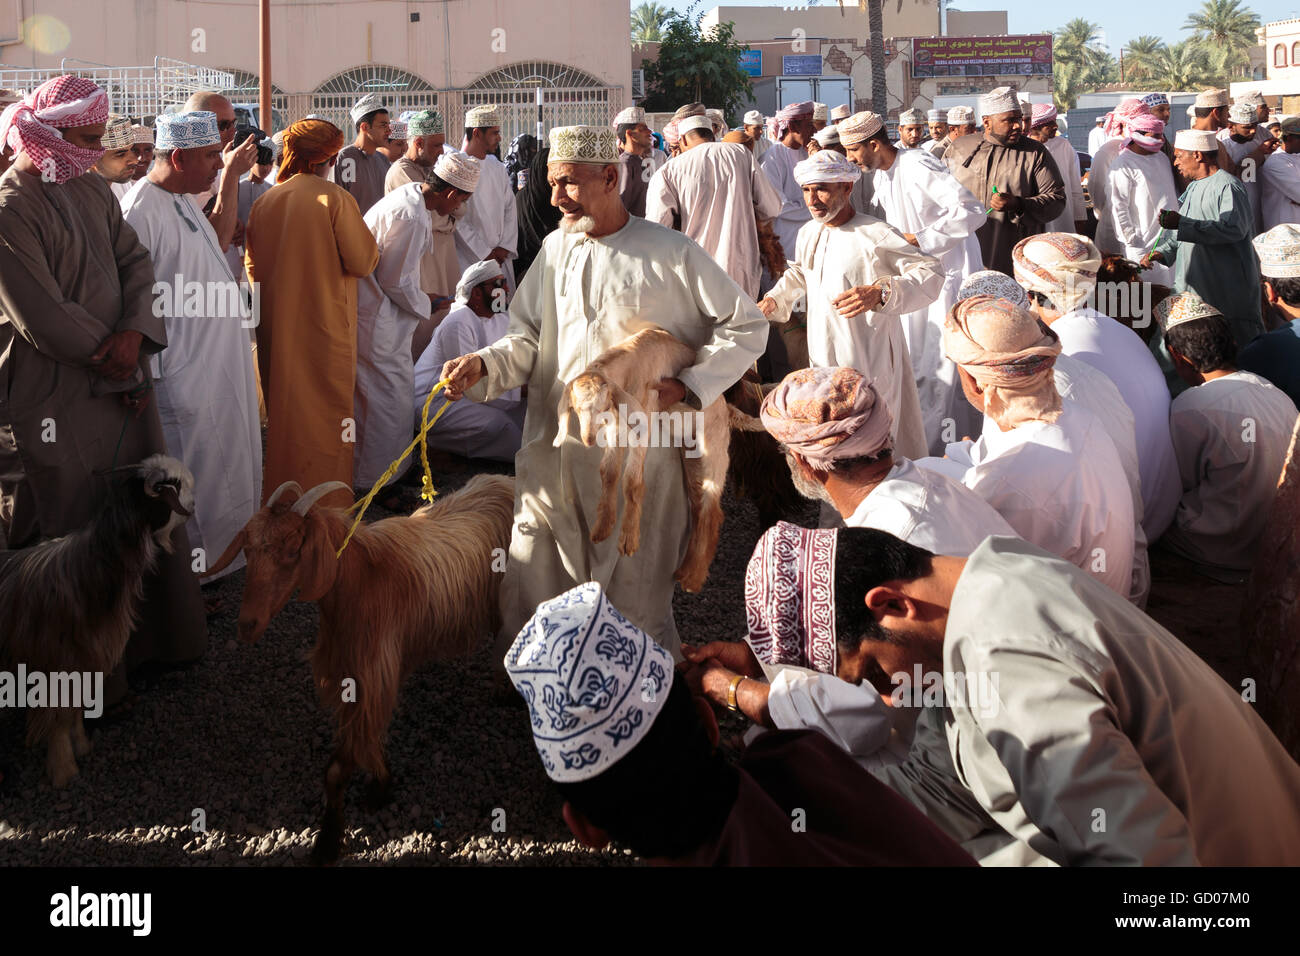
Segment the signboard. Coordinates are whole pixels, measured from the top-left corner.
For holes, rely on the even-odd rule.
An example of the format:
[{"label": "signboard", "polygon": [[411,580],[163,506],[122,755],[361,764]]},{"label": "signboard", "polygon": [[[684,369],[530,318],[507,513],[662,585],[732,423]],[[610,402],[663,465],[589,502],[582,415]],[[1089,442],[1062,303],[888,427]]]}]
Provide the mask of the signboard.
[{"label": "signboard", "polygon": [[739,54],[738,63],[741,70],[747,75],[753,77],[758,77],[762,75],[762,50],[751,50]]},{"label": "signboard", "polygon": [[913,78],[960,76],[1031,75],[1051,76],[1052,72],[1052,35],[1024,35],[1016,36],[914,38],[911,69]]},{"label": "signboard", "polygon": [[822,72],[822,57],[819,53],[815,55],[784,55],[782,75],[787,76],[820,76]]}]

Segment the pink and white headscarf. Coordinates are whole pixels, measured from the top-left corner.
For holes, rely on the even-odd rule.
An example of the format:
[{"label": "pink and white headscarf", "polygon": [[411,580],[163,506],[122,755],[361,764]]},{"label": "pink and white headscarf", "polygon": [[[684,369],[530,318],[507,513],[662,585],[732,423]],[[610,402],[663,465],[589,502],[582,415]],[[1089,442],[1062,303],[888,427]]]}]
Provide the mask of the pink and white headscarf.
[{"label": "pink and white headscarf", "polygon": [[802,116],[812,116],[814,111],[814,103],[809,100],[789,105],[776,112],[772,120],[772,124],[769,128],[776,140],[782,139],[788,130],[790,121]]},{"label": "pink and white headscarf", "polygon": [[1125,138],[1122,144],[1122,148],[1127,149],[1131,143],[1135,142],[1139,145],[1148,149],[1157,150],[1162,148],[1164,142],[1163,138],[1164,122],[1154,115],[1146,115],[1136,117],[1128,123]]},{"label": "pink and white headscarf", "polygon": [[1150,114],[1150,110],[1139,98],[1131,97],[1123,100],[1112,113],[1107,114],[1107,120],[1103,130],[1108,137],[1115,137],[1121,135],[1119,129],[1120,124],[1126,126],[1139,116]]},{"label": "pink and white headscarf", "polygon": [[792,665],[834,675],[836,668],[834,569],[837,534],[836,529],[808,529],[781,521],[767,530],[759,540],[745,574],[746,639],[758,660],[770,666]]},{"label": "pink and white headscarf", "polygon": [[1032,129],[1057,120],[1058,112],[1057,108],[1052,104],[1033,104],[1030,124]]},{"label": "pink and white headscarf", "polygon": [[56,77],[39,86],[22,100],[7,107],[0,117],[0,142],[19,152],[26,153],[41,171],[43,178],[62,184],[88,171],[103,154],[103,149],[85,149],[72,145],[63,138],[62,129],[107,122],[109,103],[107,93],[90,80],[69,74]]}]

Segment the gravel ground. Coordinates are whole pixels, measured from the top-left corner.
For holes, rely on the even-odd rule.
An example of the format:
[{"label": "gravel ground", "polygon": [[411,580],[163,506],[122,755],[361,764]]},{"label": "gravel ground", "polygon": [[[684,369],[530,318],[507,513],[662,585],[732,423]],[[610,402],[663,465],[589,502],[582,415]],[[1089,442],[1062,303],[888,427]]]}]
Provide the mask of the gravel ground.
[{"label": "gravel ground", "polygon": [[[254,647],[235,642],[235,625],[243,582],[242,570],[204,590],[222,604],[209,618],[209,651],[190,669],[164,674],[154,688],[140,693],[127,720],[91,730],[93,753],[78,761],[82,773],[67,790],[55,791],[43,775],[43,754],[21,747],[21,711],[0,713],[0,754],[17,775],[0,793],[0,863],[15,865],[305,865],[323,806],[321,779],[330,754],[331,726],[312,692],[308,661],[318,619],[315,605],[291,602]],[[433,664],[407,681],[390,731],[389,756],[394,779],[393,802],[374,816],[362,810],[362,777],[354,778],[345,809],[348,828],[342,865],[408,864],[633,865],[630,852],[588,850],[573,841],[533,746],[522,702],[500,700],[491,692],[491,663],[486,645],[470,659]],[[760,531],[754,506],[728,497],[722,537],[709,581],[698,596],[678,592],[674,604],[680,632],[687,642],[740,638],[744,628],[743,573]],[[440,492],[451,491],[477,472],[510,470],[446,457],[432,464]],[[418,487],[403,488],[405,512],[418,506]],[[205,833],[192,828],[198,809],[206,820]],[[814,506],[802,518],[815,524]],[[389,515],[376,505],[374,518]]]}]

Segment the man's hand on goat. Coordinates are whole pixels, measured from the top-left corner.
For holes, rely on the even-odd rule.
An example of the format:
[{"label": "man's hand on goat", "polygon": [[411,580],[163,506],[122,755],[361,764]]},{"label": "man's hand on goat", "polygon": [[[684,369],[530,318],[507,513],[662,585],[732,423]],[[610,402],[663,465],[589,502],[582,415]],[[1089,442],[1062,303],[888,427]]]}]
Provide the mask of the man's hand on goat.
[{"label": "man's hand on goat", "polygon": [[442,377],[447,383],[444,393],[449,401],[458,401],[464,396],[464,392],[475,385],[487,373],[482,358],[474,353],[445,362],[442,372]]},{"label": "man's hand on goat", "polygon": [[658,393],[660,409],[667,409],[683,401],[686,396],[686,387],[681,381],[675,378],[667,378],[661,380],[655,388]]},{"label": "man's hand on goat", "polygon": [[139,369],[139,350],[143,335],[134,329],[113,333],[105,339],[99,348],[91,357],[91,362],[99,365],[99,374],[106,379],[113,381],[124,381],[130,379]]},{"label": "man's hand on goat", "polygon": [[832,303],[842,317],[851,318],[873,310],[880,305],[882,298],[882,293],[879,285],[871,285],[854,287],[836,297]]}]

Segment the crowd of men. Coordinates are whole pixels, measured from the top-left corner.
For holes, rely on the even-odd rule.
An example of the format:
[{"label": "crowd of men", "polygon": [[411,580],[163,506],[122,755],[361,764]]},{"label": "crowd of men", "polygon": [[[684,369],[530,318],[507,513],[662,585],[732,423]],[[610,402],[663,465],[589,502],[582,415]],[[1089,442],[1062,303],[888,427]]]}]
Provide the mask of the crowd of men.
[{"label": "crowd of men", "polygon": [[[402,112],[372,93],[353,106],[349,131],[311,116],[274,135],[238,126],[229,100],[204,92],[148,127],[109,112],[108,95],[85,79],[64,75],[17,99],[0,118],[0,373],[0,548],[12,551],[83,526],[104,496],[97,471],[166,450],[194,472],[196,511],[148,586],[140,628],[109,699],[123,696],[128,669],[194,660],[207,644],[199,577],[279,484],[337,482],[365,494],[408,444],[439,381],[452,403],[428,436],[432,448],[515,464],[516,504],[495,647],[525,703],[543,765],[564,794],[569,828],[593,847],[613,840],[666,863],[1300,863],[1300,768],[1241,696],[1144,611],[1153,560],[1175,562],[1181,574],[1240,584],[1251,571],[1296,424],[1300,391],[1300,165],[1300,118],[1269,132],[1263,98],[1201,93],[1191,128],[1166,139],[1167,98],[1126,99],[1101,125],[1084,192],[1079,156],[1059,133],[1056,112],[1000,86],[971,108],[902,112],[894,140],[882,115],[803,102],[729,128],[721,111],[687,103],[655,134],[635,107],[603,126],[554,127],[543,144],[518,136],[500,162],[502,115],[491,105],[468,110],[453,149],[436,110]],[[596,357],[651,324],[696,349],[696,363],[658,384],[658,408],[704,409],[753,369],[764,379],[761,422],[782,448],[795,487],[823,507],[815,530],[782,522],[764,532],[745,576],[747,640],[697,646],[673,614],[674,573],[687,549],[692,509],[680,448],[645,448],[646,512],[636,553],[593,540],[603,449],[561,434],[561,390]],[[714,705],[746,715],[755,727],[738,765],[718,751]],[[1125,296],[1103,295],[1122,273]]]}]

